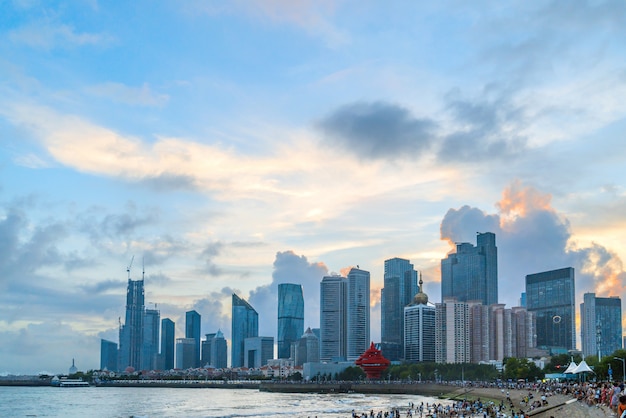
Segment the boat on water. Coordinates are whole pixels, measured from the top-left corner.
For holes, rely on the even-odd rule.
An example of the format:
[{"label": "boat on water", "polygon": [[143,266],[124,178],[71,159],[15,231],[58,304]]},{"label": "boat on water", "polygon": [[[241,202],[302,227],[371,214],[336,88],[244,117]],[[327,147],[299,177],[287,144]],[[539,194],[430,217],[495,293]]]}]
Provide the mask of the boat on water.
[{"label": "boat on water", "polygon": [[89,387],[90,385],[89,383],[80,379],[59,378],[56,376],[51,380],[51,384],[54,386],[63,387]]}]

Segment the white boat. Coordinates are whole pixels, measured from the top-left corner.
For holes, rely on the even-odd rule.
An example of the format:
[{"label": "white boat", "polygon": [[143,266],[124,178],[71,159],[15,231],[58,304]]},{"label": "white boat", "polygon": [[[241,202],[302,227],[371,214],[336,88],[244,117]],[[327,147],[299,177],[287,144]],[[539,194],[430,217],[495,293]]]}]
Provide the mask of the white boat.
[{"label": "white boat", "polygon": [[54,386],[63,387],[86,387],[90,386],[89,383],[80,379],[59,378],[56,376],[51,380],[51,384]]}]

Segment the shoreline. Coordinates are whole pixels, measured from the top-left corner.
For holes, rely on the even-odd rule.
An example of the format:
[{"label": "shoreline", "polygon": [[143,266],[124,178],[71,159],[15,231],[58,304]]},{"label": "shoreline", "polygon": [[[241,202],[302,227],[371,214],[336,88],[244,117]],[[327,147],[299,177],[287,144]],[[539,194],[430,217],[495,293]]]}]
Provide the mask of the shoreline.
[{"label": "shoreline", "polygon": [[[227,383],[223,382],[219,383],[208,381],[118,381],[93,386],[99,387],[194,388],[221,389],[248,389],[280,393],[300,393],[331,394],[352,393],[384,395],[389,394],[417,395],[456,401],[474,401],[480,399],[483,403],[492,402],[497,405],[501,403],[505,405],[504,413],[511,417],[511,411],[518,412],[522,409],[526,417],[549,418],[582,418],[586,417],[599,418],[615,416],[606,406],[590,406],[568,395],[555,394],[547,398],[548,404],[531,410],[521,401],[532,392],[536,399],[542,395],[530,389],[504,389],[492,387],[459,386],[428,382],[399,383],[375,382],[307,383],[257,382],[252,383],[240,382]],[[52,386],[48,380],[0,380],[0,386],[33,387],[41,387]]]}]

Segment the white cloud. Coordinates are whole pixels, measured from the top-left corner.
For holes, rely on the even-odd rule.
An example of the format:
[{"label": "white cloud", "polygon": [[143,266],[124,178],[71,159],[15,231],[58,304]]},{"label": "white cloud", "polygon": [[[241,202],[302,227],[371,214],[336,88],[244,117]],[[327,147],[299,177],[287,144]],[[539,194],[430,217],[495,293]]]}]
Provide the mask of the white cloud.
[{"label": "white cloud", "polygon": [[87,92],[95,96],[108,98],[115,102],[132,105],[149,106],[164,106],[169,100],[169,95],[156,92],[146,83],[139,87],[133,87],[120,83],[108,82],[88,87]]},{"label": "white cloud", "polygon": [[35,48],[49,50],[57,47],[95,45],[105,45],[111,42],[112,38],[108,35],[83,32],[78,32],[72,26],[64,24],[57,24],[50,22],[42,21],[28,24],[9,32],[9,38],[12,42],[29,46]]}]

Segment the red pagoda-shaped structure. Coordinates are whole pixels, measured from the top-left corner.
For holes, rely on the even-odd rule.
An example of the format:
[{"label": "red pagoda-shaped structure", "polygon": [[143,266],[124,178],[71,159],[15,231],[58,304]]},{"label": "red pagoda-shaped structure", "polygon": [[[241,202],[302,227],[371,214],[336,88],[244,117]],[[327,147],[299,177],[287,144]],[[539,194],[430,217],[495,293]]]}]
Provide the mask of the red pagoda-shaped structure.
[{"label": "red pagoda-shaped structure", "polygon": [[355,362],[355,364],[364,370],[368,379],[380,379],[382,372],[390,365],[390,361],[382,356],[382,352],[376,348],[372,341],[370,348],[363,353]]}]

